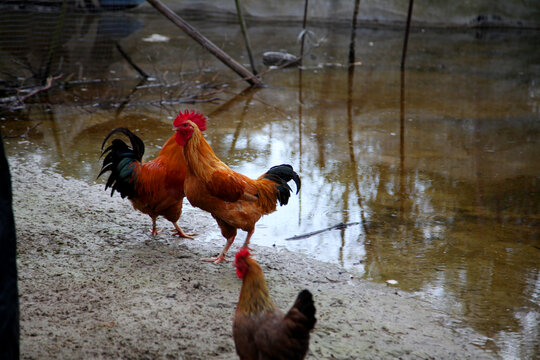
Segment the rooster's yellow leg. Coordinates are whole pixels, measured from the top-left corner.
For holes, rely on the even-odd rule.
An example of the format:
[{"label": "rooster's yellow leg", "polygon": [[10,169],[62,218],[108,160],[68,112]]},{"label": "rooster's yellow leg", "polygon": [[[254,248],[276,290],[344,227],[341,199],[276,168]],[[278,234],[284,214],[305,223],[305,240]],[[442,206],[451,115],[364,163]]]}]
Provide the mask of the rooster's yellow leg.
[{"label": "rooster's yellow leg", "polygon": [[254,230],[250,230],[247,235],[244,243],[242,247],[244,247],[251,251],[253,251],[253,249],[249,247],[249,245],[250,239],[254,232]]},{"label": "rooster's yellow leg", "polygon": [[177,232],[172,235],[181,237],[183,238],[192,239],[194,238],[192,237],[198,234],[194,233],[185,233],[179,226],[175,221],[173,224],[175,228],[175,230],[172,230]]},{"label": "rooster's yellow leg", "polygon": [[225,246],[220,254],[215,258],[204,258],[200,260],[205,261],[210,261],[215,263],[216,264],[220,263],[224,261],[228,262],[230,261],[226,259],[226,255],[235,238],[235,236],[231,236],[233,237],[228,238]]},{"label": "rooster's yellow leg", "polygon": [[156,220],[154,217],[152,220],[152,224],[151,235],[155,236],[160,234],[163,230],[163,229],[158,230],[156,226]]}]

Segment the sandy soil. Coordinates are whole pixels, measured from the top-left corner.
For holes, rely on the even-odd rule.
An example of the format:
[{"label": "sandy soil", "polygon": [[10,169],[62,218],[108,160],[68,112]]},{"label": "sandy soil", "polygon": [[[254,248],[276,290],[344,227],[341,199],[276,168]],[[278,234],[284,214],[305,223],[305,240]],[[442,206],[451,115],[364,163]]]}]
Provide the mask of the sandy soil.
[{"label": "sandy soil", "polygon": [[[216,231],[217,225],[209,215],[186,204],[179,224],[186,230],[200,233],[195,240],[177,239],[168,232],[171,227],[164,219],[158,224],[167,229],[155,239],[149,236],[150,218],[133,210],[129,202],[117,196],[111,198],[103,187],[65,178],[50,171],[41,169],[30,160],[12,159],[11,164],[18,243],[19,284],[21,315],[21,351],[23,359],[87,359],[112,358],[137,359],[236,359],[232,333],[232,319],[241,284],[230,263],[217,265],[198,261],[202,257],[217,254],[225,242]],[[430,305],[394,288],[367,282],[335,265],[318,262],[282,249],[259,247],[254,240],[255,256],[265,271],[270,290],[278,306],[287,310],[301,289],[308,288],[315,296],[318,322],[312,334],[309,359],[490,359],[494,356],[473,345],[486,340],[459,321],[434,310]],[[232,256],[240,244],[233,244]]]}]

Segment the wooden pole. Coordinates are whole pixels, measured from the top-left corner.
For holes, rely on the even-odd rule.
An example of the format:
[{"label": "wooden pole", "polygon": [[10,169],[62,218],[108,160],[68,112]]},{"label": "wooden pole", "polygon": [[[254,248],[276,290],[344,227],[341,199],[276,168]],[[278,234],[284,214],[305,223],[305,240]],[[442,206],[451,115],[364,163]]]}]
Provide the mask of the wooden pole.
[{"label": "wooden pole", "polygon": [[253,74],[257,75],[257,72],[254,61],[251,48],[250,42],[247,31],[246,26],[241,7],[240,0],[235,0],[236,7],[237,9],[237,13],[241,29],[244,39],[249,59]]},{"label": "wooden pole", "polygon": [[410,0],[409,3],[408,13],[407,17],[406,28],[405,32],[403,48],[401,62],[400,68],[403,72],[405,65],[405,61],[407,49],[409,33],[413,7],[414,0]]},{"label": "wooden pole", "polygon": [[352,26],[350,42],[349,47],[349,66],[351,66],[355,61],[355,39],[357,24],[357,17],[359,10],[359,6],[360,0],[355,0],[354,10],[353,13]]},{"label": "wooden pole", "polygon": [[305,0],[304,6],[303,25],[301,40],[300,56],[300,60],[299,64],[302,65],[303,58],[304,52],[304,45],[306,32],[307,22],[308,2],[308,0]]},{"label": "wooden pole", "polygon": [[262,86],[263,84],[261,80],[227,54],[208,39],[205,37],[197,30],[170,9],[159,0],[146,0],[150,4],[186,33],[226,65],[247,81],[251,86]]}]

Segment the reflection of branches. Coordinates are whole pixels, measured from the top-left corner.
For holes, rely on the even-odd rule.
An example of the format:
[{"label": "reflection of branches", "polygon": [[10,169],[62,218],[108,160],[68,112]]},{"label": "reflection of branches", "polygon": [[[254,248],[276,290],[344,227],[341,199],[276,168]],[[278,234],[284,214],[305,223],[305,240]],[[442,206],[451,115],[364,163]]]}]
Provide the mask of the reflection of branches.
[{"label": "reflection of branches", "polygon": [[366,235],[369,233],[366,223],[365,215],[361,196],[357,170],[357,164],[354,153],[353,130],[352,114],[353,92],[354,76],[355,50],[355,37],[358,11],[359,7],[359,0],[356,0],[354,10],[352,24],[349,52],[349,60],[348,58],[349,65],[347,83],[347,122],[350,163],[352,168],[352,172],[353,180],[357,197],[358,205],[360,209],[360,214],[364,231]]},{"label": "reflection of branches", "polygon": [[234,150],[239,136],[244,123],[245,116],[249,107],[249,103],[250,103],[254,93],[253,92],[249,92],[247,97],[246,98],[243,110],[242,110],[238,124],[236,129],[234,133],[229,152],[229,156]]},{"label": "reflection of branches", "polygon": [[191,95],[186,97],[176,99],[162,100],[156,103],[170,105],[186,103],[197,103],[210,102],[215,101],[221,98],[213,96],[215,97],[207,98],[210,96],[220,93],[224,91],[224,89],[219,89],[221,90],[217,90],[204,93]]},{"label": "reflection of branches", "polygon": [[247,87],[241,92],[235,95],[217,108],[211,112],[207,115],[209,118],[218,116],[220,114],[228,111],[235,105],[245,98],[249,93],[250,98],[260,89],[255,87]]},{"label": "reflection of branches", "polygon": [[22,134],[18,135],[6,135],[2,137],[6,139],[13,138],[24,138],[28,137],[30,132],[41,124],[41,122],[38,122],[38,123],[31,127],[28,127],[26,131]]},{"label": "reflection of branches", "polygon": [[347,110],[347,121],[349,153],[352,176],[357,198],[358,205],[360,209],[360,215],[362,220],[362,224],[365,234],[370,234],[366,224],[365,214],[363,206],[357,170],[357,163],[355,158],[354,149],[353,133],[352,110],[352,98],[353,88],[354,70],[354,66],[350,66],[348,73],[348,87]]},{"label": "reflection of branches", "polygon": [[129,54],[126,53],[118,42],[115,42],[116,48],[132,68],[138,72],[144,79],[146,79],[150,76],[136,64],[129,55]]},{"label": "reflection of branches", "polygon": [[143,78],[140,82],[136,84],[130,92],[125,98],[119,105],[116,112],[115,117],[118,117],[125,107],[126,105],[130,103],[133,96],[140,86],[145,83],[146,79],[147,78]]},{"label": "reflection of branches", "polygon": [[[303,139],[302,135],[303,125],[303,86],[302,77],[303,71],[300,67],[298,70],[298,136],[299,158],[299,170],[302,174],[302,166],[303,144]],[[299,196],[298,221],[298,225],[301,226],[302,202],[302,192]]]}]

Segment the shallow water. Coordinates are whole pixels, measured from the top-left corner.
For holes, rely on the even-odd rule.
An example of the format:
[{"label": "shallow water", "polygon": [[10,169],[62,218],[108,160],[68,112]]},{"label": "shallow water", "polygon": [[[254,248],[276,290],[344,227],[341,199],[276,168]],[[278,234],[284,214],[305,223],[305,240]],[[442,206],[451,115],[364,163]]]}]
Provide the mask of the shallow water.
[{"label": "shallow water", "polygon": [[[265,74],[266,88],[250,90],[227,69],[160,17],[147,14],[75,15],[65,19],[66,33],[53,43],[56,14],[26,16],[4,13],[0,18],[0,31],[17,35],[0,38],[3,69],[22,78],[45,68],[64,73],[64,84],[27,100],[27,106],[0,113],[0,124],[9,156],[31,156],[66,176],[93,182],[100,168],[98,158],[102,139],[113,128],[124,124],[136,131],[146,144],[145,159],[151,159],[171,133],[171,121],[176,111],[187,107],[201,110],[210,118],[206,137],[219,157],[237,171],[256,178],[272,165],[290,162],[302,177],[302,191],[286,206],[259,221],[252,242],[256,245],[280,246],[357,270],[367,279],[375,281],[397,280],[399,287],[429,302],[486,336],[477,344],[507,359],[531,359],[540,356],[540,64],[539,32],[455,32],[418,29],[411,34],[406,73],[399,73],[402,32],[389,30],[357,29],[355,46],[355,65],[350,71],[345,65],[348,59],[350,30],[344,27],[312,26],[315,40],[309,43],[303,69],[286,69]],[[250,34],[259,68],[264,69],[260,60],[264,51],[285,49],[297,54],[299,25],[251,25]],[[205,24],[195,21],[195,26],[234,57],[247,63],[236,24]],[[152,78],[144,83],[114,48],[116,40]],[[209,93],[218,100],[191,104],[180,103],[194,93]],[[351,224],[293,241],[286,239],[341,224]],[[29,22],[42,29],[43,38],[34,38],[25,30]],[[152,33],[169,37],[167,42],[150,42]],[[210,239],[224,243],[217,229]],[[179,220],[190,231],[188,218]],[[33,126],[26,137],[17,137]]]}]

